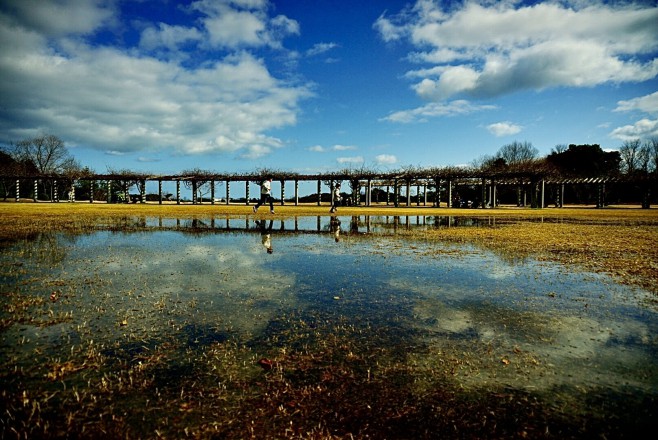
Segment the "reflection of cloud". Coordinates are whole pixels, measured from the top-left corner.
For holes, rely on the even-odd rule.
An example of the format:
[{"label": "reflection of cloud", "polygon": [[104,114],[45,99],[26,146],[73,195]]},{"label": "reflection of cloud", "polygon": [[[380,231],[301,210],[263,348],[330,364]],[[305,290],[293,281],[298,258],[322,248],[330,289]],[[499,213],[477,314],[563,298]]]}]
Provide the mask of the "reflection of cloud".
[{"label": "reflection of cloud", "polygon": [[[569,385],[601,386],[615,389],[623,383],[645,388],[649,382],[641,375],[653,368],[653,363],[644,350],[652,340],[646,324],[632,320],[610,320],[609,316],[599,319],[593,316],[573,316],[563,313],[558,317],[547,315],[544,309],[539,313],[519,310],[514,306],[505,307],[482,300],[481,294],[464,287],[456,287],[444,282],[422,283],[399,279],[388,283],[392,288],[419,297],[413,307],[413,325],[429,336],[426,341],[434,353],[414,360],[421,365],[436,366],[452,355],[462,359],[467,367],[458,373],[458,379],[463,386],[490,387],[494,384],[521,389],[527,387],[536,390],[549,390],[556,386]],[[506,279],[515,275],[513,268],[496,266],[496,270],[487,272],[494,277]],[[582,367],[585,363],[597,366],[591,369]]]},{"label": "reflection of cloud", "polygon": [[[138,319],[130,319],[131,330],[160,334],[169,329],[160,327],[167,324],[157,318],[156,310],[166,310],[168,316],[186,320],[193,316],[196,322],[206,319],[214,326],[223,326],[233,331],[247,335],[253,335],[265,328],[274,313],[279,312],[282,305],[291,304],[294,300],[290,286],[296,285],[294,277],[284,272],[275,272],[263,267],[262,250],[256,246],[244,246],[242,241],[228,244],[220,238],[215,239],[206,237],[202,240],[190,240],[186,236],[166,233],[162,234],[151,234],[152,240],[142,241],[130,235],[114,237],[108,252],[107,243],[102,243],[85,249],[85,259],[89,264],[82,265],[77,275],[81,280],[71,279],[72,284],[80,283],[92,274],[101,279],[112,280],[113,295],[128,296],[133,300],[115,302],[116,297],[106,296],[105,300],[113,304],[106,306],[108,317],[111,309],[119,321],[134,314],[135,309],[145,316]],[[252,241],[260,247],[260,235],[253,235],[243,239]],[[277,256],[268,254],[268,261]],[[195,304],[193,310],[189,304]]]},{"label": "reflection of cloud", "polygon": [[487,271],[485,271],[484,275],[492,279],[497,279],[497,280],[509,278],[513,277],[517,275],[515,268],[510,266],[505,266],[501,263],[496,265],[492,267]]}]

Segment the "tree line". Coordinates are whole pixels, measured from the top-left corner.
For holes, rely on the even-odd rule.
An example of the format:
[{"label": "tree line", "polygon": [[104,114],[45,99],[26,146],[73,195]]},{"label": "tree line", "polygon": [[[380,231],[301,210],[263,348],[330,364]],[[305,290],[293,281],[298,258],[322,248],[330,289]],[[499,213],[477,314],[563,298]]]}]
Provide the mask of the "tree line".
[{"label": "tree line", "polygon": [[[517,141],[504,145],[494,154],[476,159],[467,167],[446,167],[443,171],[453,168],[456,174],[480,172],[492,175],[503,175],[513,173],[526,173],[557,178],[606,178],[627,177],[652,181],[654,187],[658,170],[658,136],[643,142],[639,140],[626,140],[618,150],[606,151],[597,144],[571,145],[557,145],[545,157],[540,157],[538,149],[526,141]],[[5,199],[15,192],[16,180],[22,177],[57,177],[72,184],[77,180],[97,174],[89,168],[81,165],[70,153],[62,140],[55,135],[42,135],[0,146],[0,183]],[[359,169],[344,169],[335,173],[336,181],[344,179],[352,181],[365,177],[381,174],[378,170],[363,167]],[[407,166],[387,173],[415,177],[432,175],[437,170],[420,167]],[[195,186],[211,180],[214,173],[198,169],[182,171],[181,176],[193,177]],[[260,176],[267,174],[276,179],[290,179],[295,177],[295,173],[288,171],[260,169],[253,173],[253,181],[257,181]],[[124,178],[126,184],[136,183],[141,176],[128,170],[108,170],[108,174]],[[54,191],[52,179],[40,179],[38,192],[48,197]],[[573,199],[587,203],[589,189],[573,189]],[[625,193],[641,191],[639,187],[631,185],[622,189]],[[34,192],[30,187],[20,191]],[[617,194],[615,198],[630,198]],[[333,182],[333,175],[327,182]]]}]

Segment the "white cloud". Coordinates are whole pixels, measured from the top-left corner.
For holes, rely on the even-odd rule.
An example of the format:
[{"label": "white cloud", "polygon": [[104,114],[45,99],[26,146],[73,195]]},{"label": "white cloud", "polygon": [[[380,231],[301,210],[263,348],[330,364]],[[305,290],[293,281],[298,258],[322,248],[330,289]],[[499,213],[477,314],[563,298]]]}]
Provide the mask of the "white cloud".
[{"label": "white cloud", "polygon": [[642,119],[633,124],[620,127],[613,130],[610,134],[610,137],[624,141],[638,139],[645,139],[658,137],[658,120]]},{"label": "white cloud", "polygon": [[206,16],[201,20],[208,35],[208,41],[212,46],[233,48],[266,46],[281,47],[281,38],[291,35],[299,34],[299,25],[296,21],[280,15],[272,18],[268,16],[269,1],[200,0],[192,3],[191,8],[202,12]]},{"label": "white cloud", "polygon": [[487,126],[487,130],[491,133],[497,137],[507,136],[512,135],[519,133],[522,129],[522,127],[508,121],[491,124]]},{"label": "white cloud", "polygon": [[[633,124],[616,128],[609,134],[612,138],[624,141],[638,139],[646,139],[658,137],[658,120],[654,120],[647,118],[642,118]],[[631,112],[635,111],[650,115],[654,115],[658,114],[658,91],[651,94],[627,100],[619,101],[617,108],[613,111],[620,112]]]},{"label": "white cloud", "polygon": [[347,145],[343,145],[337,144],[332,147],[332,150],[337,151],[344,151],[355,150],[358,149],[354,146]]},{"label": "white cloud", "polygon": [[317,152],[321,153],[326,151],[326,150],[323,146],[319,145],[315,145],[308,148],[308,150],[313,152]]},{"label": "white cloud", "polygon": [[337,162],[340,164],[354,164],[363,163],[365,159],[361,156],[356,156],[354,157],[343,157],[337,158]]},{"label": "white cloud", "polygon": [[479,111],[495,109],[497,107],[490,105],[476,105],[464,100],[457,100],[452,102],[442,103],[429,103],[423,106],[410,110],[397,111],[382,119],[384,121],[401,123],[426,122],[431,118],[442,116],[451,116],[468,114]]},{"label": "white cloud", "polygon": [[168,50],[175,51],[181,46],[189,42],[197,42],[202,40],[203,36],[202,32],[195,28],[191,28],[182,26],[174,26],[163,23],[160,23],[156,26],[149,26],[142,32],[140,40],[140,47],[146,50],[154,50],[160,48],[164,48]]},{"label": "white cloud", "polygon": [[398,162],[396,155],[382,154],[381,155],[377,155],[375,158],[375,162],[378,164],[383,165],[390,165],[394,164]]},{"label": "white cloud", "polygon": [[[277,46],[277,26],[284,28],[286,34],[294,31],[294,25],[280,17],[268,20],[266,13],[268,1],[198,2],[194,4],[201,11],[213,3],[218,9],[231,7],[258,8],[243,10],[266,23],[262,33],[240,30],[232,37],[226,36],[225,45],[238,44],[242,49],[225,51],[222,55],[214,54],[197,67],[179,61],[185,57],[171,56],[169,60],[162,60],[139,50],[144,48],[177,51],[180,46],[194,41],[206,30],[163,24],[143,31],[140,47],[113,47],[61,34],[65,29],[47,30],[23,20],[22,2],[12,2],[9,8],[0,9],[0,39],[3,49],[0,53],[0,92],[3,102],[0,112],[0,132],[6,141],[18,140],[45,132],[57,135],[68,144],[81,145],[115,154],[128,152],[165,150],[182,153],[228,153],[247,158],[259,157],[281,147],[281,140],[268,135],[268,131],[296,124],[300,101],[311,95],[308,85],[288,82],[274,77],[263,60],[243,48],[254,35],[261,39],[253,44]],[[85,25],[72,24],[73,32],[104,30],[105,23],[117,21],[95,0],[66,0],[56,1],[26,1],[43,8],[57,4],[59,13],[82,14],[71,10],[81,7],[88,18]],[[199,48],[197,55],[205,53]]]},{"label": "white cloud", "polygon": [[19,26],[31,29],[45,36],[58,37],[69,35],[87,34],[92,32],[102,25],[113,24],[116,11],[113,8],[113,2],[107,2],[84,0],[60,0],[56,1],[36,0],[3,0],[3,8],[13,16]]},{"label": "white cloud", "polygon": [[415,6],[392,16],[381,16],[374,25],[384,41],[405,40],[412,44],[416,50],[409,55],[409,60],[434,64],[433,68],[409,72],[409,76],[418,78],[414,88],[420,97],[438,102],[460,94],[476,97],[491,97],[526,89],[539,90],[555,87],[589,87],[605,83],[638,82],[652,79],[658,75],[658,59],[642,60],[644,55],[651,55],[658,47],[658,8],[625,3],[611,4],[605,3],[547,2],[526,6],[519,2],[470,1],[450,10],[443,10],[440,3],[427,0],[418,0]]},{"label": "white cloud", "polygon": [[314,56],[322,54],[338,46],[336,43],[317,43],[310,49],[306,51],[306,55],[309,56]]},{"label": "white cloud", "polygon": [[637,110],[643,112],[651,114],[658,114],[658,92],[651,93],[652,94],[628,100],[620,101],[618,102],[618,106],[614,111],[620,112],[624,112]]}]

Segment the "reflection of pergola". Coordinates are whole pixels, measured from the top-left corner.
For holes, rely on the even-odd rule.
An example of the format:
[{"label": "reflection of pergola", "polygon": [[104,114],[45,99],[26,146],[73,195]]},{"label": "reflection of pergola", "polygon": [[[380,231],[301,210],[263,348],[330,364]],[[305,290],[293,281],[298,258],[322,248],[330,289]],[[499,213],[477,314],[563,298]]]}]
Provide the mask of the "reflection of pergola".
[{"label": "reflection of pergola", "polygon": [[[440,207],[443,200],[447,207],[453,207],[455,187],[464,186],[479,188],[482,202],[479,206],[485,208],[495,207],[497,188],[502,185],[517,187],[518,205],[525,206],[529,195],[531,207],[538,208],[546,206],[545,197],[547,185],[555,187],[554,202],[557,207],[563,206],[564,190],[565,185],[596,185],[598,189],[597,207],[604,207],[606,185],[618,183],[635,183],[644,188],[643,207],[649,208],[649,187],[656,184],[655,177],[639,176],[576,178],[569,178],[539,171],[485,171],[456,168],[446,168],[390,173],[350,172],[303,175],[291,173],[273,172],[267,174],[281,184],[280,203],[285,204],[285,182],[294,182],[294,206],[299,204],[299,182],[317,181],[316,204],[321,206],[323,184],[331,190],[337,182],[349,181],[352,191],[351,198],[354,203],[371,207],[374,188],[385,192],[386,205],[412,206],[412,188],[416,189],[415,205],[430,205]],[[128,189],[136,185],[139,192],[133,199],[146,203],[145,183],[158,181],[158,204],[164,201],[162,186],[163,182],[176,182],[175,202],[181,204],[181,184],[192,189],[192,204],[202,203],[197,198],[198,188],[203,185],[209,185],[211,203],[216,204],[216,183],[224,184],[226,192],[223,203],[231,204],[231,184],[245,184],[245,204],[250,205],[250,184],[258,184],[264,176],[260,174],[222,174],[205,172],[191,175],[155,175],[135,173],[63,175],[13,176],[0,176],[3,181],[15,181],[16,198],[18,202],[21,182],[34,182],[34,200],[37,201],[37,186],[39,181],[49,181],[54,189],[51,202],[59,202],[58,190],[63,184],[67,191],[72,191],[70,199],[75,200],[76,183],[87,182],[90,189],[89,201],[94,202],[94,189],[106,189],[106,202],[112,202],[112,194],[119,192],[126,203],[132,199]],[[434,188],[433,200],[428,200],[428,188]]]}]

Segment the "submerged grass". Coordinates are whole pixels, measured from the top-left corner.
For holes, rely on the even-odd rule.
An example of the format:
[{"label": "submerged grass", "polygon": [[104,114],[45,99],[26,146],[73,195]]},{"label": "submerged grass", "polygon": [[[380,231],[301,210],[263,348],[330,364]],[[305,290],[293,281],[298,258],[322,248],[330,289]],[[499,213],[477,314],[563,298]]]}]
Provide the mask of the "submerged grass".
[{"label": "submerged grass", "polygon": [[[34,356],[47,361],[25,364],[14,354],[4,354],[0,374],[0,438],[303,438],[307,439],[390,438],[634,438],[646,429],[655,429],[656,394],[610,393],[606,390],[587,389],[576,399],[544,396],[524,390],[497,386],[466,390],[457,377],[478,374],[480,369],[508,369],[510,360],[519,371],[538,369],[539,359],[519,351],[504,358],[491,346],[473,346],[456,339],[436,345],[399,346],[390,335],[396,329],[314,312],[291,311],[273,319],[262,337],[246,342],[235,339],[228,330],[175,327],[169,335],[131,335],[131,320],[118,320],[117,327],[126,331],[124,344],[106,345],[87,326],[61,310],[78,291],[63,281],[49,287],[50,299],[22,294],[19,288],[4,293],[0,332],[13,325],[44,327],[74,323],[78,328],[76,340],[53,355],[43,352],[48,348],[36,346]],[[658,210],[570,208],[537,210],[508,208],[484,211],[418,208],[367,207],[339,209],[339,215],[388,215],[483,216],[513,220],[480,227],[400,230],[410,238],[475,244],[515,258],[530,257],[558,261],[585,269],[610,273],[624,282],[658,292]],[[248,206],[204,205],[119,205],[72,203],[0,203],[0,240],[7,243],[52,231],[88,232],[128,217],[200,218],[210,216],[271,218],[270,213],[253,214]],[[277,206],[276,217],[329,215],[328,206]],[[164,301],[153,307],[162,319],[187,312],[184,304]],[[90,292],[103,280],[88,280]],[[6,273],[22,270],[18,260]],[[424,336],[409,332],[408,339]]]}]

